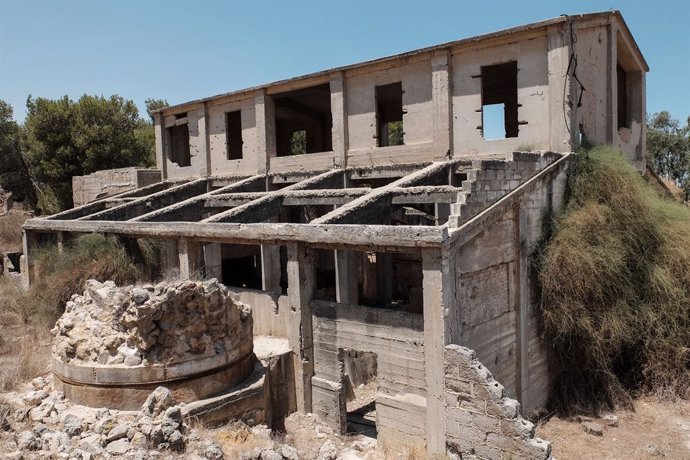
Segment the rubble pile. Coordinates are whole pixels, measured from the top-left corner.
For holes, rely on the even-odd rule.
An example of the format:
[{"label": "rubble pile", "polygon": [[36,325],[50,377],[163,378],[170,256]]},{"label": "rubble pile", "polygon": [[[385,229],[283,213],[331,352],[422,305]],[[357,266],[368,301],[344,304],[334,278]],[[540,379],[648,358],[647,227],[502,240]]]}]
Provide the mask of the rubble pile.
[{"label": "rubble pile", "polygon": [[252,341],[251,308],[232,299],[223,285],[213,279],[206,281],[190,281],[164,282],[154,285],[118,287],[110,280],[103,283],[93,280],[87,281],[84,295],[75,295],[66,303],[65,311],[51,332],[54,336],[53,357],[65,363],[133,366],[159,364],[170,364],[222,354]]}]

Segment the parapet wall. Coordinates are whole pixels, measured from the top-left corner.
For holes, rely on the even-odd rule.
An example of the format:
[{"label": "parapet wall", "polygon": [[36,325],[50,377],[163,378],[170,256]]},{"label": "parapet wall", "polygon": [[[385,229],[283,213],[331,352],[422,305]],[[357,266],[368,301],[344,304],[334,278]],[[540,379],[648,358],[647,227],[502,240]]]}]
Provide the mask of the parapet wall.
[{"label": "parapet wall", "polygon": [[457,345],[447,345],[444,352],[445,389],[446,444],[449,454],[463,458],[469,457],[484,459],[516,458],[533,459],[548,459],[551,455],[551,444],[534,436],[535,428],[533,424],[520,416],[520,404],[515,400],[506,397],[503,386],[493,378],[492,374],[476,358],[474,351]]},{"label": "parapet wall", "polygon": [[154,169],[145,169],[132,167],[97,171],[91,174],[83,176],[74,176],[72,179],[73,197],[74,207],[79,206],[97,200],[127,191],[147,186],[161,181],[161,171]]}]

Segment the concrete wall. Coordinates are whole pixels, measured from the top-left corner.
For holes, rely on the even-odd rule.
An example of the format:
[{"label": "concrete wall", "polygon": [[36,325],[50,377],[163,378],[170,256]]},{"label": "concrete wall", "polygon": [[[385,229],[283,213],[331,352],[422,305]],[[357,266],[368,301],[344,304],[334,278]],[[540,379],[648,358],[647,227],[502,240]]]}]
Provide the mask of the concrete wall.
[{"label": "concrete wall", "polygon": [[405,446],[425,446],[426,380],[424,363],[423,320],[421,315],[398,312],[391,310],[313,301],[313,344],[314,348],[313,411],[337,429],[344,429],[343,412],[345,408],[342,357],[338,351],[345,349],[377,353],[377,383],[376,410],[378,438],[387,448],[397,450]]},{"label": "concrete wall", "polygon": [[[608,128],[609,124],[608,118],[612,116],[612,109],[610,98],[610,85],[609,42],[610,38],[606,27],[593,27],[577,30],[577,42],[575,46],[578,60],[578,76],[586,90],[582,95],[582,106],[577,109],[577,126],[581,126],[581,131],[586,139],[595,143],[611,143],[612,139]],[[578,85],[574,83],[577,87],[578,98],[581,91]]]},{"label": "concrete wall", "polygon": [[[453,54],[452,59],[454,152],[462,154],[479,152],[486,153],[500,153],[514,150],[521,146],[530,146],[534,149],[549,149],[549,130],[544,128],[549,124],[549,94],[547,42],[546,36],[530,40],[526,40],[479,50]],[[518,137],[498,140],[485,140],[477,127],[482,125],[482,78],[477,78],[481,73],[481,67],[508,62],[517,60],[518,72],[518,104],[522,105],[518,110],[518,120],[528,122],[519,126]]]},{"label": "concrete wall", "polygon": [[514,206],[461,247],[451,249],[455,255],[455,285],[459,322],[448,329],[455,331],[452,341],[476,351],[478,357],[504,386],[508,396],[519,399],[526,413],[544,407],[549,393],[549,378],[546,351],[540,339],[538,327],[538,292],[535,285],[535,275],[529,261],[536,245],[542,239],[545,220],[562,205],[568,171],[564,169],[552,180],[546,178]]},{"label": "concrete wall", "polygon": [[93,201],[138,188],[144,187],[161,181],[161,172],[158,170],[132,167],[97,171],[91,174],[83,176],[74,176],[72,179],[73,199],[75,207]]},{"label": "concrete wall", "polygon": [[[255,173],[257,161],[257,131],[254,98],[245,99],[214,105],[208,107],[211,174],[216,175],[226,174],[235,175],[251,175]],[[226,113],[241,110],[242,142],[242,159],[227,160]]]},{"label": "concrete wall", "polygon": [[522,418],[519,413],[519,403],[513,399],[506,397],[502,385],[494,379],[489,371],[477,360],[474,351],[455,345],[448,345],[444,351],[444,369],[446,433],[446,445],[450,454],[454,456],[484,459],[516,458],[523,459],[550,459],[550,443],[534,437],[535,428],[532,423]]},{"label": "concrete wall", "polygon": [[[169,155],[170,148],[168,134],[164,128],[162,136],[164,143],[165,178],[179,178],[202,177],[207,175],[207,169],[208,165],[206,147],[207,143],[206,132],[205,110],[203,106],[195,110],[191,110],[187,111],[187,126],[189,131],[190,153],[190,166],[182,167],[170,160]],[[175,124],[175,116],[167,116],[164,120],[165,129]]]},{"label": "concrete wall", "polygon": [[229,287],[229,291],[234,293],[237,299],[241,302],[251,306],[254,325],[254,336],[269,336],[287,338],[289,329],[293,324],[294,320],[289,308],[287,296],[255,290]]},{"label": "concrete wall", "polygon": [[400,81],[402,85],[403,120],[404,140],[405,146],[417,146],[433,141],[432,113],[432,87],[430,58],[426,57],[410,62],[401,61],[400,65],[379,70],[347,72],[345,82],[347,90],[346,100],[349,140],[348,165],[361,166],[382,163],[389,164],[399,157],[399,152],[411,149],[404,147],[391,147],[377,148],[376,129],[377,129],[375,87]]}]

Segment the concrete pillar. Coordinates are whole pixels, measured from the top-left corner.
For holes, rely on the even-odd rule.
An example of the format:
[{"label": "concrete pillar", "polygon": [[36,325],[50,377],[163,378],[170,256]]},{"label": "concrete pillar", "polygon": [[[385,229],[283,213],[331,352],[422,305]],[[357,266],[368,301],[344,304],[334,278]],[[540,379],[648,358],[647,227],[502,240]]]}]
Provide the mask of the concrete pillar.
[{"label": "concrete pillar", "polygon": [[64,244],[64,233],[60,231],[59,230],[56,234],[57,249],[59,254],[63,254]]},{"label": "concrete pillar", "polygon": [[445,319],[448,311],[452,309],[453,288],[452,284],[455,280],[448,259],[443,258],[441,250],[435,249],[427,249],[422,252],[423,287],[424,343],[424,354],[427,389],[426,422],[427,458],[438,457],[445,455],[445,436],[446,430],[444,384],[444,348],[450,341],[450,327]]},{"label": "concrete pillar", "polygon": [[296,397],[298,410],[312,412],[312,388],[311,379],[314,373],[313,356],[313,338],[311,302],[315,286],[315,267],[312,253],[304,246],[290,243],[287,247],[288,259],[287,265],[288,277],[288,302],[295,321],[291,325],[288,334],[288,341],[293,351]]},{"label": "concrete pillar", "polygon": [[435,203],[435,225],[438,226],[444,225],[447,221],[451,213],[451,203]]},{"label": "concrete pillar", "polygon": [[273,99],[267,94],[265,90],[261,90],[256,93],[255,100],[256,126],[257,130],[257,145],[255,154],[257,159],[257,174],[264,174],[268,172],[270,167],[270,158],[275,157],[276,153],[275,116],[275,109]]},{"label": "concrete pillar", "polygon": [[205,243],[203,246],[203,250],[205,273],[206,278],[209,279],[214,278],[222,282],[222,258],[221,243]]},{"label": "concrete pillar", "polygon": [[617,26],[614,18],[612,16],[607,27],[607,65],[606,70],[607,74],[606,99],[607,103],[606,108],[607,121],[606,132],[606,143],[612,145],[617,141],[618,121],[618,114],[617,109],[618,103],[617,80]]},{"label": "concrete pillar", "polygon": [[350,251],[336,250],[335,253],[336,279],[336,301],[343,304],[354,305],[358,305],[358,274],[357,257],[360,253],[354,253]]},{"label": "concrete pillar", "polygon": [[435,53],[431,58],[432,76],[432,116],[434,149],[438,158],[452,158],[453,135],[452,128],[452,93],[451,64],[449,50],[442,50]]},{"label": "concrete pillar", "polygon": [[211,175],[212,168],[211,163],[211,154],[210,139],[209,120],[208,107],[206,101],[203,104],[203,114],[200,120],[199,127],[199,136],[201,141],[203,142],[202,146],[205,160],[205,168],[202,169],[206,175]]},{"label": "concrete pillar", "polygon": [[156,163],[161,172],[161,180],[167,179],[167,165],[165,159],[165,144],[164,121],[162,116],[159,112],[153,115],[154,121],[155,149]]},{"label": "concrete pillar", "polygon": [[276,245],[261,245],[261,259],[262,281],[262,289],[267,292],[281,293],[281,288],[280,283],[281,277],[280,254],[280,246]]},{"label": "concrete pillar", "polygon": [[177,243],[179,262],[179,267],[180,277],[186,279],[202,275],[204,256],[201,243],[184,238],[180,238]]},{"label": "concrete pillar", "polygon": [[528,209],[518,204],[513,209],[515,266],[514,287],[513,291],[515,296],[514,305],[516,317],[516,346],[517,350],[516,359],[516,397],[524,408],[531,407],[527,401],[529,381],[529,355],[528,350],[529,342],[528,319],[527,315],[528,303],[528,272],[527,247]]},{"label": "concrete pillar", "polygon": [[[575,117],[576,112],[567,105],[569,101],[576,103],[575,87],[572,83],[570,75],[567,75],[571,49],[569,42],[570,38],[568,29],[561,25],[547,27],[547,63],[548,67],[549,135],[549,146],[551,150],[558,152],[575,150],[577,143],[576,137],[579,132]],[[564,100],[564,85],[566,90]]]},{"label": "concrete pillar", "polygon": [[376,254],[377,264],[378,301],[382,306],[388,303],[392,297],[393,285],[393,275],[392,254],[380,252]]},{"label": "concrete pillar", "polygon": [[35,269],[33,257],[33,251],[37,245],[36,233],[28,230],[23,230],[23,254],[20,260],[20,265],[22,285],[23,289],[28,289],[35,280]]},{"label": "concrete pillar", "polygon": [[363,295],[365,303],[374,303],[377,299],[378,284],[377,275],[377,268],[376,261],[378,257],[377,253],[364,252],[362,256]]},{"label": "concrete pillar", "polygon": [[332,123],[332,146],[334,154],[336,167],[345,168],[347,165],[347,152],[349,147],[346,99],[346,90],[343,72],[338,72],[331,75],[330,80],[331,101]]}]

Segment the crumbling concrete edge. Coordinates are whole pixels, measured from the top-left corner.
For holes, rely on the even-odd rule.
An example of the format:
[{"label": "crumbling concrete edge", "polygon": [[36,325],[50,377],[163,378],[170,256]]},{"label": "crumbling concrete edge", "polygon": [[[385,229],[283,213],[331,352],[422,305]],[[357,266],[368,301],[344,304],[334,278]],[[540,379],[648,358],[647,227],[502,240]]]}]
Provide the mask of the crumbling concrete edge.
[{"label": "crumbling concrete edge", "polygon": [[520,404],[516,400],[506,397],[503,385],[496,381],[486,367],[477,359],[474,351],[458,345],[447,345],[444,351],[444,370],[446,433],[446,447],[448,455],[452,458],[477,458],[481,459],[512,458],[535,459],[545,460],[551,458],[551,443],[535,436],[535,425],[520,416]]}]

